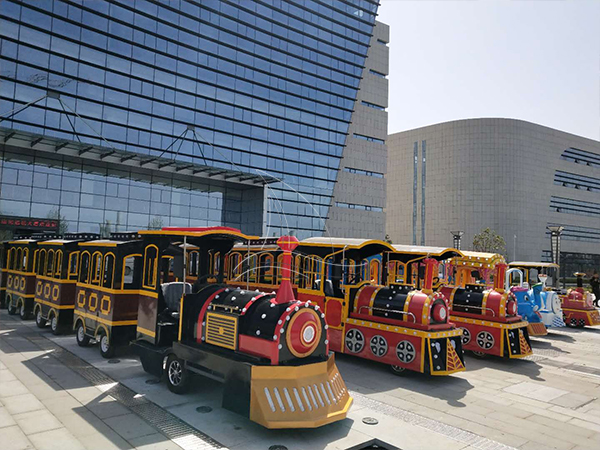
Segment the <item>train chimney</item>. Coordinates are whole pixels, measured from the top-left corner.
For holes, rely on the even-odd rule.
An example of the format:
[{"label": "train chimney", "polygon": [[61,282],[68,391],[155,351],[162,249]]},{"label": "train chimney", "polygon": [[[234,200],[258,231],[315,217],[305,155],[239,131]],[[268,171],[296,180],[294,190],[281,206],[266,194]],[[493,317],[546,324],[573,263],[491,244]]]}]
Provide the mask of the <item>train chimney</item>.
[{"label": "train chimney", "polygon": [[504,263],[500,263],[496,265],[496,272],[494,280],[494,289],[500,293],[504,293],[505,289],[504,288],[505,278],[508,265]]},{"label": "train chimney", "polygon": [[282,273],[280,285],[274,303],[281,304],[289,303],[295,299],[290,278],[291,276],[291,270],[292,252],[299,244],[298,239],[294,236],[281,236],[277,242],[278,246],[283,250],[283,254],[281,272]]},{"label": "train chimney", "polygon": [[425,265],[425,274],[424,283],[422,291],[427,294],[431,294],[433,291],[433,280],[435,271],[437,267],[437,261],[432,258],[427,258],[422,261]]}]

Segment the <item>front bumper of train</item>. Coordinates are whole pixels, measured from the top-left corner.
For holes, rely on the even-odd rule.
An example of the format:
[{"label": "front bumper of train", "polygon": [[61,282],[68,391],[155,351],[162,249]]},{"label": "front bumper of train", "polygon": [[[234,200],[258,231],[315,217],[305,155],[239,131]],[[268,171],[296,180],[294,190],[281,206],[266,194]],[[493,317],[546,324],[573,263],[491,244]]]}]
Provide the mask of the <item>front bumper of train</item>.
[{"label": "front bumper of train", "polygon": [[298,366],[252,366],[251,373],[250,419],[270,429],[293,428],[316,428],[345,418],[353,400],[350,396],[343,380],[335,363],[334,355],[332,353],[327,361]]}]

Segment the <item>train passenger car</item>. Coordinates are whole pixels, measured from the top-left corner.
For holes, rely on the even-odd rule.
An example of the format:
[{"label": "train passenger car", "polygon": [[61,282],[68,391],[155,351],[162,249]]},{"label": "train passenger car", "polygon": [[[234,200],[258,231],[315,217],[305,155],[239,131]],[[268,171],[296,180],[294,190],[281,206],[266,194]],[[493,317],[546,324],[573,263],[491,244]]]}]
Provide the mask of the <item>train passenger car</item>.
[{"label": "train passenger car", "polygon": [[142,282],[141,277],[142,243],[136,233],[114,234],[112,238],[78,243],[79,259],[78,276],[76,284],[73,327],[76,333],[77,343],[81,346],[87,346],[92,338],[98,341],[101,355],[106,358],[112,357],[118,346],[128,344],[136,335],[139,293]]},{"label": "train passenger car", "polygon": [[570,327],[576,327],[595,326],[600,325],[600,314],[593,304],[592,294],[583,290],[583,273],[574,273],[577,278],[577,288],[567,290],[567,294],[561,298],[565,324]]},{"label": "train passenger car", "polygon": [[75,304],[77,276],[78,276],[79,243],[87,239],[98,239],[99,235],[74,234],[60,238],[50,239],[39,242],[35,261],[36,283],[33,313],[38,327],[43,329],[49,320],[52,333],[57,334],[73,330],[73,313]]},{"label": "train passenger car", "polygon": [[[528,322],[524,321],[518,314],[518,305],[515,296],[506,285],[505,277],[507,266],[504,262],[496,262],[492,273],[487,274],[489,280],[493,280],[493,288],[487,287],[485,283],[477,284],[466,284],[467,276],[463,277],[463,285],[442,287],[441,291],[448,300],[450,308],[451,321],[464,329],[463,340],[463,346],[465,350],[470,350],[475,356],[482,357],[489,355],[513,358],[522,358],[532,354],[528,330]],[[470,271],[475,279],[483,276],[482,269],[484,262],[479,262],[482,266],[468,267],[464,264],[458,267],[464,271]]]},{"label": "train passenger car", "polygon": [[0,242],[0,308],[4,308],[6,305],[5,299],[6,297],[6,292],[7,266],[7,254],[8,242]]},{"label": "train passenger car", "polygon": [[36,282],[36,274],[34,268],[35,255],[38,248],[39,239],[19,239],[8,242],[7,249],[6,295],[6,300],[9,314],[13,315],[19,312],[21,318],[25,320],[30,318],[33,311]]},{"label": "train passenger car", "polygon": [[[296,299],[290,283],[291,252],[298,243],[295,237],[282,237],[277,241],[283,252],[281,260],[281,280],[276,293],[224,285],[224,259],[235,242],[250,239],[238,230],[225,227],[206,228],[164,228],[160,230],[139,232],[143,237],[143,269],[136,340],[134,346],[146,371],[160,376],[164,374],[170,390],[177,393],[184,392],[189,383],[191,372],[218,379],[224,383],[222,406],[268,428],[312,428],[344,419],[352,401],[330,353],[325,316],[316,304]],[[187,282],[188,244],[197,248],[198,266],[194,284]],[[179,282],[169,282],[168,267],[159,272],[157,264],[165,255],[173,257],[172,272]]]},{"label": "train passenger car", "polygon": [[[542,322],[547,328],[552,327],[564,327],[565,323],[563,319],[564,314],[562,310],[561,301],[559,294],[551,288],[554,283],[559,266],[553,263],[531,262],[511,262],[509,265],[510,269],[518,269],[524,273],[525,282],[529,284],[530,288],[528,296],[534,299],[534,303],[541,303],[540,308],[538,312]],[[519,309],[519,313],[521,314],[521,309]]]},{"label": "train passenger car", "polygon": [[[310,238],[301,241],[294,255],[293,280],[299,300],[315,303],[325,313],[332,350],[387,364],[396,375],[408,370],[435,375],[447,375],[465,370],[460,338],[462,332],[448,322],[448,308],[440,295],[433,292],[432,286],[436,262],[432,259],[427,260],[426,280],[420,291],[412,286],[383,286],[388,277],[387,255],[395,249],[384,241],[353,239],[323,238]],[[231,284],[252,289],[258,286],[270,291],[281,277],[278,269],[281,265],[281,253],[266,238],[237,246],[228,256],[227,265]]]}]

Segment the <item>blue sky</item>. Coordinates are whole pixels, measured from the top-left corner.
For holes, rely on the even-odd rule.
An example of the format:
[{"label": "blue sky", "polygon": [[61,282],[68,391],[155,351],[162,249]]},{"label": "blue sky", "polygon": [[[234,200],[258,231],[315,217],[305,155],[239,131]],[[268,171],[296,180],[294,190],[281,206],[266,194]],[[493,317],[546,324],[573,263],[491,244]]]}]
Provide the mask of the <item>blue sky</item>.
[{"label": "blue sky", "polygon": [[378,19],[390,25],[390,64],[389,133],[396,132],[445,121],[477,117],[506,117],[526,120],[600,141],[600,0],[559,1],[509,1],[493,0],[463,1],[381,0]]}]

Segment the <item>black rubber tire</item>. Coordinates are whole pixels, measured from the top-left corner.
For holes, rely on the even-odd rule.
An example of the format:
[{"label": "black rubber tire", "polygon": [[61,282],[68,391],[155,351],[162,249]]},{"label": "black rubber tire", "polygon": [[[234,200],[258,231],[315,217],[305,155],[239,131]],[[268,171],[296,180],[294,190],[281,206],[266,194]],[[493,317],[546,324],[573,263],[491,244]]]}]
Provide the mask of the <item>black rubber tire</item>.
[{"label": "black rubber tire", "polygon": [[59,319],[57,315],[53,314],[50,320],[50,324],[51,330],[54,335],[60,335],[62,331],[62,328],[59,323]]},{"label": "black rubber tire", "polygon": [[89,346],[90,340],[90,339],[85,333],[85,329],[83,325],[84,324],[79,323],[77,328],[76,331],[76,338],[77,344],[81,347],[85,347]]},{"label": "black rubber tire", "polygon": [[42,315],[41,309],[40,307],[37,311],[35,318],[36,320],[36,324],[38,328],[45,328],[45,327],[47,323],[46,319],[44,319]]},{"label": "black rubber tire", "polygon": [[18,312],[18,310],[14,303],[12,299],[11,300],[8,304],[7,308],[9,316],[10,315],[16,315]]},{"label": "black rubber tire", "polygon": [[167,360],[165,371],[165,376],[168,388],[172,392],[178,394],[182,394],[187,391],[189,384],[189,379],[191,375],[185,368],[184,361],[178,358],[175,354],[170,354]]},{"label": "black rubber tire", "polygon": [[487,353],[475,351],[472,350],[471,352],[473,356],[479,359],[484,359],[488,357],[489,356]]},{"label": "black rubber tire", "polygon": [[116,349],[109,336],[105,333],[100,335],[98,340],[101,356],[106,359],[109,359],[113,357]]},{"label": "black rubber tire", "polygon": [[26,311],[24,302],[22,302],[19,311],[19,315],[22,320],[28,320],[30,317],[30,313]]},{"label": "black rubber tire", "polygon": [[399,376],[403,376],[407,373],[407,369],[400,366],[394,365],[390,365],[389,367],[391,372],[395,375]]}]

